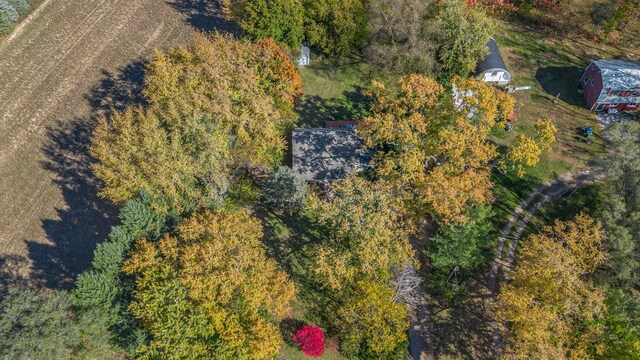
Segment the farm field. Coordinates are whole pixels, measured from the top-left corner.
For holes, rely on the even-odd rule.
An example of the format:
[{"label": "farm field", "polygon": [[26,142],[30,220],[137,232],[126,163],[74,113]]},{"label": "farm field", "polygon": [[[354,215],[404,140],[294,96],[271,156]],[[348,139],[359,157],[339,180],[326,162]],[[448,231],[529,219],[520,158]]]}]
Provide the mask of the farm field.
[{"label": "farm field", "polygon": [[207,30],[225,27],[221,20],[204,12],[207,2],[192,0],[161,1],[149,0],[89,0],[83,1],[61,0],[45,0],[21,22],[14,33],[0,40],[0,175],[0,274],[2,285],[20,284],[52,288],[68,288],[75,275],[89,264],[95,244],[104,238],[115,221],[115,209],[97,197],[95,183],[89,168],[90,161],[86,149],[92,122],[96,115],[129,102],[139,101],[144,63],[154,48],[165,49],[185,41],[196,29]]}]

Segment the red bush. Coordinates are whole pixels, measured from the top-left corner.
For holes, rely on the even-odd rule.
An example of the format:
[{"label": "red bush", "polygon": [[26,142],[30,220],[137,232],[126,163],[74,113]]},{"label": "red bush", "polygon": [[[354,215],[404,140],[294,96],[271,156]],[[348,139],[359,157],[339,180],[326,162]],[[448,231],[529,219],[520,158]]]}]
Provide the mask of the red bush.
[{"label": "red bush", "polygon": [[304,354],[313,357],[318,357],[322,355],[324,348],[324,333],[322,329],[318,327],[309,325],[304,326],[296,331],[293,338],[294,342],[299,343],[300,347]]}]

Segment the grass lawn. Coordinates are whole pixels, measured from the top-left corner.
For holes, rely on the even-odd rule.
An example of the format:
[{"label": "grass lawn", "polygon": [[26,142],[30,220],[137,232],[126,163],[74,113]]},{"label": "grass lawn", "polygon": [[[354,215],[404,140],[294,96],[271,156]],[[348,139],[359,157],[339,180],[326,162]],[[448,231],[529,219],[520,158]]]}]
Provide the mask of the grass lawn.
[{"label": "grass lawn", "polygon": [[[506,64],[512,76],[511,84],[515,86],[530,85],[533,89],[516,92],[515,120],[512,132],[508,133],[501,129],[493,129],[492,138],[498,145],[513,145],[518,134],[534,135],[534,124],[537,119],[545,117],[550,118],[558,129],[557,138],[552,150],[545,153],[536,167],[528,169],[526,177],[520,178],[512,174],[505,176],[498,174],[494,175],[497,214],[497,223],[502,225],[510,212],[536,187],[566,172],[577,171],[586,168],[588,163],[605,152],[600,128],[593,113],[586,109],[583,95],[578,93],[577,84],[585,67],[594,59],[628,58],[634,60],[640,59],[640,54],[635,51],[594,43],[581,39],[557,39],[524,27],[502,22],[495,36]],[[592,127],[594,131],[594,141],[588,145],[584,140],[583,133],[586,127]],[[554,104],[554,99],[560,93],[558,102]]]},{"label": "grass lawn", "polygon": [[297,110],[301,118],[299,127],[324,127],[327,120],[358,120],[367,115],[367,99],[361,93],[362,89],[368,87],[373,79],[384,80],[386,76],[381,76],[379,72],[374,72],[367,63],[359,59],[346,59],[337,63],[327,59],[315,58],[310,66],[300,67],[300,72],[303,82],[303,89],[304,97],[297,106]]},{"label": "grass lawn", "polygon": [[[305,213],[290,216],[275,213],[258,207],[255,214],[262,219],[265,229],[264,243],[268,256],[276,260],[289,275],[296,285],[298,292],[297,300],[293,307],[293,311],[289,318],[283,320],[280,326],[285,343],[277,359],[285,360],[308,359],[296,346],[292,341],[293,333],[304,324],[321,325],[327,321],[319,316],[332,300],[313,279],[309,274],[313,249],[318,244],[326,238],[323,228],[319,226],[309,214]],[[325,353],[318,359],[337,360],[347,359],[337,351],[337,341],[327,336],[325,330]]]}]

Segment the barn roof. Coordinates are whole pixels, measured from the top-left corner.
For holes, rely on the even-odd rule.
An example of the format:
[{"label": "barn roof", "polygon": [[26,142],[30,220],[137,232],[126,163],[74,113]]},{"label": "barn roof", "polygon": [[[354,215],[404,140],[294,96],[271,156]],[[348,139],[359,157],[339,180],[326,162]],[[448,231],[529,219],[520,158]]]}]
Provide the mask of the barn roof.
[{"label": "barn roof", "polygon": [[603,87],[618,90],[629,90],[640,89],[640,62],[617,60],[599,60],[594,62],[601,72]]},{"label": "barn roof", "polygon": [[369,159],[361,150],[364,144],[353,129],[337,128],[314,128],[310,129],[294,129],[292,136],[292,167],[295,173],[305,180],[334,180],[344,178],[348,173],[360,170],[367,166]]},{"label": "barn roof", "polygon": [[478,62],[475,70],[474,77],[489,70],[493,70],[495,69],[508,71],[498,48],[496,41],[492,38],[490,38],[486,45],[489,49],[489,53],[484,57],[484,59]]}]

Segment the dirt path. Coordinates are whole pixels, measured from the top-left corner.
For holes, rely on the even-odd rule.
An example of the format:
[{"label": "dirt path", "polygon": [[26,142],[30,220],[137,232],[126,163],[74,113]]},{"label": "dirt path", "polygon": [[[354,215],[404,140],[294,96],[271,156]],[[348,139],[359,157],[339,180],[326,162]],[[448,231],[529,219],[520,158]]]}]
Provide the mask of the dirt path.
[{"label": "dirt path", "polygon": [[[567,174],[549,183],[539,187],[521,202],[509,219],[507,224],[503,228],[496,247],[495,256],[491,265],[491,269],[487,287],[490,293],[490,298],[495,299],[499,289],[499,283],[507,272],[512,269],[516,254],[517,247],[527,225],[543,205],[550,201],[553,201],[567,194],[571,194],[578,188],[584,185],[595,181],[595,177],[587,171],[573,174]],[[493,329],[493,348],[498,349],[501,343],[498,329],[499,325],[494,320]],[[509,245],[507,251],[505,251],[505,245]]]},{"label": "dirt path", "polygon": [[166,49],[184,41],[194,33],[194,27],[213,28],[220,20],[204,11],[205,0],[47,0],[26,19],[13,34],[0,43],[0,175],[0,277],[3,286],[24,281],[38,286],[65,287],[75,275],[87,265],[97,241],[103,239],[114,220],[114,209],[95,196],[95,183],[88,168],[89,160],[86,151],[92,120],[97,113],[140,99],[143,63],[154,48]]}]

